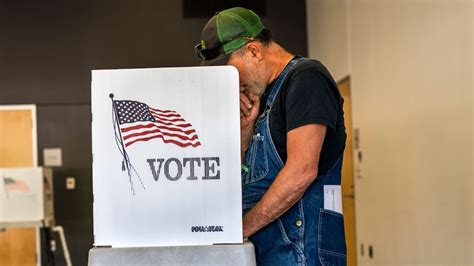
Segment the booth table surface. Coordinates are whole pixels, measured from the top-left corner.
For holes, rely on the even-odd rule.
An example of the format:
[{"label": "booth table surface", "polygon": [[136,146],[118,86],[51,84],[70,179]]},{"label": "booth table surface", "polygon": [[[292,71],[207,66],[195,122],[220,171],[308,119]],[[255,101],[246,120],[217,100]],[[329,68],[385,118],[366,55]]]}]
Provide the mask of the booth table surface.
[{"label": "booth table surface", "polygon": [[88,266],[116,265],[118,266],[125,265],[222,265],[255,266],[256,264],[254,247],[252,243],[248,242],[241,244],[230,244],[197,246],[184,246],[166,247],[118,248],[96,247],[91,249],[89,253]]}]

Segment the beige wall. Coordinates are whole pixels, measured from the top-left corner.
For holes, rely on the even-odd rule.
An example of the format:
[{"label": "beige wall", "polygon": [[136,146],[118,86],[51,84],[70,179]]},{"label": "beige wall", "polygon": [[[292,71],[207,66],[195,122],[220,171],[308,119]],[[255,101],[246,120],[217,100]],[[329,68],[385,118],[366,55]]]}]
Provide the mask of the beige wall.
[{"label": "beige wall", "polygon": [[307,11],[308,51],[308,57],[320,60],[331,72],[336,81],[343,79],[349,74],[349,59],[348,32],[346,10],[347,5],[345,0],[306,0]]},{"label": "beige wall", "polygon": [[[339,76],[347,70],[352,80],[353,126],[360,129],[361,149],[364,155],[362,164],[356,164],[356,169],[361,171],[362,179],[355,179],[357,236],[359,244],[374,246],[374,259],[359,255],[359,262],[363,265],[405,265],[409,264],[418,265],[434,264],[445,265],[473,265],[474,236],[473,157],[473,54],[473,2],[469,0],[427,0],[409,1],[405,0],[377,1],[351,0],[336,8],[332,1],[308,0],[308,32],[319,36],[309,36],[310,57],[328,59],[324,63]],[[342,44],[333,41],[334,30],[347,33],[347,42]],[[347,29],[332,28],[344,13],[347,20]],[[346,68],[342,59],[334,59],[345,47],[349,49]]]}]

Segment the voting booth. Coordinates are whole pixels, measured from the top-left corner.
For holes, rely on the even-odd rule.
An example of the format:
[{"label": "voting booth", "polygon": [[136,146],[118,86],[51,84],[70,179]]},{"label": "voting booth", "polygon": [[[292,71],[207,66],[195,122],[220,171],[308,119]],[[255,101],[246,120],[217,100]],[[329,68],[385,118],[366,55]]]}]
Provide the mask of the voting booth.
[{"label": "voting booth", "polygon": [[216,250],[216,244],[229,244],[235,248],[237,253],[243,252],[253,257],[253,247],[250,243],[242,244],[242,225],[240,161],[239,89],[238,72],[233,66],[213,67],[162,68],[144,69],[92,70],[92,128],[94,219],[94,249],[90,252],[89,264],[100,265],[99,256],[108,257],[113,252],[132,250],[135,255],[140,251],[159,254],[187,254],[193,250],[203,251],[208,245]]}]

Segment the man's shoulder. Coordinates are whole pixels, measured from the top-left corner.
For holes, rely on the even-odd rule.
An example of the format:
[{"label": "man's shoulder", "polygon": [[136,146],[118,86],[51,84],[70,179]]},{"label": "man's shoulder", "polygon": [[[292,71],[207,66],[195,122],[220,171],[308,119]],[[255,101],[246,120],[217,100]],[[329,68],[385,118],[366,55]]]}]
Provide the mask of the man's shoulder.
[{"label": "man's shoulder", "polygon": [[293,67],[292,71],[291,71],[293,75],[295,75],[303,71],[309,71],[326,75],[330,74],[329,73],[329,72],[325,66],[319,61],[315,59],[313,59],[300,57],[298,58],[303,59]]},{"label": "man's shoulder", "polygon": [[327,71],[326,67],[318,60],[304,57],[298,56],[295,58],[300,60],[293,68],[293,72],[296,72],[301,71],[307,69],[313,69],[319,71]]},{"label": "man's shoulder", "polygon": [[331,87],[336,84],[332,76],[326,67],[319,61],[315,59],[311,59],[302,57],[296,57],[302,60],[295,65],[290,71],[284,87],[290,86],[296,82],[304,80],[309,80],[312,82],[322,82]]}]

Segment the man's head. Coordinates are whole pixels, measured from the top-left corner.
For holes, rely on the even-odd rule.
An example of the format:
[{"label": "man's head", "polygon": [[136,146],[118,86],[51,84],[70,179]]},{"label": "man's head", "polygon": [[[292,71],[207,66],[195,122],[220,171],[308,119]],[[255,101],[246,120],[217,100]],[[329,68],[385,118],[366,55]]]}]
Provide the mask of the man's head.
[{"label": "man's head", "polygon": [[203,60],[201,65],[233,65],[239,70],[241,86],[241,91],[251,92],[258,95],[262,94],[268,83],[266,77],[265,68],[262,64],[264,50],[272,41],[271,33],[264,26],[260,18],[253,11],[240,7],[236,7],[218,12],[207,22],[202,31],[201,42],[195,46],[196,53]]},{"label": "man's head", "polygon": [[262,21],[253,11],[240,7],[235,7],[218,12],[207,22],[202,31],[201,40],[195,47],[197,55],[203,60],[201,65],[225,65],[229,55],[256,37],[264,28]]}]

